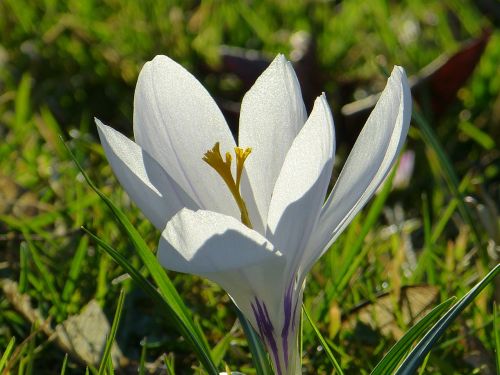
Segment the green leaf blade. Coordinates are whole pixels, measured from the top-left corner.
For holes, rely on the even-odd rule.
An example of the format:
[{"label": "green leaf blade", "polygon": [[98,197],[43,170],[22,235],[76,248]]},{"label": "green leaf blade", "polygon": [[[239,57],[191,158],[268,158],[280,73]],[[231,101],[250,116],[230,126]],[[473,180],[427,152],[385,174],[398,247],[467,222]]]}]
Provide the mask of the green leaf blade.
[{"label": "green leaf blade", "polygon": [[445,330],[455,319],[474,299],[500,272],[500,264],[498,264],[477,284],[450,309],[429,331],[416,346],[400,366],[396,372],[396,375],[410,375],[414,374],[432,348],[436,341],[441,337]]}]

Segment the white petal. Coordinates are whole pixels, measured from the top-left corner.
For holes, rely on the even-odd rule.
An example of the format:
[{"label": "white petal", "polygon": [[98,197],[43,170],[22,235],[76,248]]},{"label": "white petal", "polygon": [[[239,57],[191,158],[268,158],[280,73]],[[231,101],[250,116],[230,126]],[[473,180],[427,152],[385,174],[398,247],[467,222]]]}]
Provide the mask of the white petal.
[{"label": "white petal", "polygon": [[139,207],[147,218],[159,229],[163,229],[168,220],[183,207],[196,209],[197,205],[193,201],[163,169],[157,162],[136,144],[120,133],[96,119],[99,136],[107,157],[118,179],[131,198]]},{"label": "white petal", "polygon": [[325,205],[320,218],[319,227],[310,248],[317,252],[316,258],[320,256],[331,244],[367,202],[387,175],[398,155],[406,138],[411,117],[411,94],[404,70],[396,65],[383,92],[360,134]]},{"label": "white petal", "polygon": [[[226,290],[241,311],[257,331],[264,324],[262,315],[255,314],[256,306],[265,311],[265,322],[272,332],[277,347],[276,354],[282,360],[283,353],[281,336],[286,308],[284,304],[286,289],[284,283],[285,259],[265,238],[255,231],[246,227],[234,218],[208,211],[191,211],[184,208],[168,223],[160,241],[157,258],[164,267],[178,271],[192,273],[206,277],[217,283]],[[296,335],[297,330],[293,331],[288,322],[287,343],[292,342]],[[295,318],[299,317],[300,306],[293,311],[288,311],[289,317],[293,313]],[[289,354],[296,348],[289,343]],[[297,296],[290,296],[294,301],[298,306]],[[298,328],[297,318],[292,323]]]},{"label": "white petal", "polygon": [[242,307],[245,313],[250,312],[250,304],[255,296],[272,302],[275,306],[271,306],[273,312],[279,308],[284,289],[281,284],[284,261],[282,254],[275,250],[272,244],[257,232],[248,228],[234,218],[209,211],[199,210],[195,212],[187,209],[183,209],[169,221],[160,239],[157,256],[160,263],[166,268],[175,271],[194,274],[206,277],[216,282],[230,294],[238,305]]},{"label": "white petal", "polygon": [[200,207],[238,217],[239,211],[228,189],[216,171],[202,160],[205,152],[213,147],[216,142],[220,142],[221,152],[233,151],[235,143],[223,116],[213,99],[198,81],[180,65],[165,56],[156,56],[153,60],[145,64],[139,76],[134,99],[134,131],[136,142],[162,165],[168,173],[193,199]]},{"label": "white petal", "polygon": [[206,276],[210,274],[232,271],[262,263],[281,256],[269,241],[257,232],[245,226],[240,222],[232,217],[205,210],[192,211],[188,209],[182,209],[168,222],[160,240],[158,252],[158,259],[164,267],[175,271]]},{"label": "white petal", "polygon": [[183,209],[168,223],[161,237],[157,254],[159,262],[167,269],[204,276],[218,284],[225,289],[245,315],[255,324],[251,306],[256,297],[267,302],[270,313],[274,318],[282,315],[281,303],[284,288],[281,284],[284,260],[281,254],[274,250],[273,246],[263,237],[258,233],[246,227],[235,219],[231,217],[208,211],[191,211],[187,209]]},{"label": "white petal", "polygon": [[329,106],[324,95],[316,99],[312,113],[303,128],[294,141],[286,157],[280,174],[277,180],[269,210],[267,237],[272,241],[275,247],[293,261],[296,267],[302,257],[302,253],[307,243],[321,211],[331,174],[334,154],[334,128],[333,121]]},{"label": "white petal", "polygon": [[[282,55],[278,55],[243,98],[241,109],[238,142],[241,147],[252,147],[252,153],[245,163],[245,169],[247,173],[250,185],[248,187],[248,181],[243,180],[242,188],[243,196],[250,196],[252,191],[262,226],[266,225],[269,204],[276,180],[278,176],[287,153],[294,139],[306,121],[306,112],[301,94],[299,82],[291,65]],[[252,219],[257,213],[251,212]]]}]

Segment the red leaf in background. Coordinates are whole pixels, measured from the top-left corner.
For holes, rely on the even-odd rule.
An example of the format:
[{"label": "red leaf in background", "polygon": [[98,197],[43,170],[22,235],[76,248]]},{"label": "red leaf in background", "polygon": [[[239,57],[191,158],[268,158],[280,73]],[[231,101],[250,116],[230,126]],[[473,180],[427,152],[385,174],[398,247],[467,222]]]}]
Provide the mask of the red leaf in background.
[{"label": "red leaf in background", "polygon": [[416,80],[412,82],[412,92],[421,103],[425,103],[422,95],[430,95],[433,113],[438,116],[442,114],[454,100],[458,91],[467,81],[472,74],[482,55],[491,35],[491,31],[486,31],[478,38],[464,43],[459,51],[449,57],[445,55],[439,57],[426,67],[416,76]]}]

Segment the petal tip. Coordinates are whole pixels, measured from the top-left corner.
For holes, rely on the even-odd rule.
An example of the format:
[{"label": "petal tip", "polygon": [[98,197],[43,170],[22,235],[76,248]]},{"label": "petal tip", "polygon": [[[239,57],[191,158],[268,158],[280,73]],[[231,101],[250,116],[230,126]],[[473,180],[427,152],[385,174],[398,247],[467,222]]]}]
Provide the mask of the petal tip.
[{"label": "petal tip", "polygon": [[284,54],[280,53],[273,59],[273,60],[269,66],[268,69],[270,68],[276,71],[280,71],[287,72],[285,71],[292,69],[293,71],[293,67],[292,65],[285,56]]},{"label": "petal tip", "polygon": [[150,74],[154,74],[153,70],[158,69],[164,69],[166,66],[174,61],[165,55],[156,55],[150,60],[144,63],[141,69],[138,79],[138,84],[136,88],[139,87],[139,82],[144,81],[145,77],[149,77]]},{"label": "petal tip", "polygon": [[278,53],[274,60],[276,62],[278,62],[282,64],[286,63],[288,61],[285,57],[284,54],[280,53]]},{"label": "petal tip", "polygon": [[318,98],[319,99],[321,100],[324,105],[328,105],[328,102],[326,97],[326,93],[324,92],[322,92]]},{"label": "petal tip", "polygon": [[176,62],[169,57],[165,55],[156,55],[153,59],[147,62],[146,62],[145,66],[151,64],[156,65],[160,65]]},{"label": "petal tip", "polygon": [[326,97],[326,96],[325,92],[322,92],[315,100],[313,108],[313,112],[315,107],[321,105],[323,108],[325,112],[325,116],[328,121],[333,123],[333,117],[332,115],[330,106]]},{"label": "petal tip", "polygon": [[411,116],[412,103],[410,86],[407,77],[406,73],[403,67],[395,65],[393,71],[390,78],[396,80],[396,83],[399,87],[401,91],[400,95],[402,96],[401,105],[403,106],[403,110],[405,115],[405,123],[408,122],[409,124],[409,119]]},{"label": "petal tip", "polygon": [[389,79],[390,81],[400,85],[406,90],[406,87],[409,87],[407,76],[404,68],[400,66],[395,65],[391,73],[391,75]]},{"label": "petal tip", "polygon": [[101,120],[96,117],[94,117],[94,121],[98,129],[100,130],[105,127],[107,126],[101,121]]},{"label": "petal tip", "polygon": [[405,70],[402,66],[396,65],[395,65],[391,74],[391,75],[395,73],[400,73],[398,74],[406,76],[406,74]]}]

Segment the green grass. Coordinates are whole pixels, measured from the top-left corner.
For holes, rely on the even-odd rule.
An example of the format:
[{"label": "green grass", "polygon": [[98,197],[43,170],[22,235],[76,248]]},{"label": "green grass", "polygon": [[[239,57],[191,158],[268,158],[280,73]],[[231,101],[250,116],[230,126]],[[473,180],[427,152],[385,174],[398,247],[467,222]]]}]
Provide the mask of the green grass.
[{"label": "green grass", "polygon": [[[121,366],[139,366],[144,374],[147,363],[165,367],[168,374],[216,373],[228,367],[249,374],[269,374],[259,343],[245,325],[241,328],[233,305],[220,287],[200,278],[161,271],[153,262],[159,233],[144,218],[117,183],[98,143],[93,123],[94,116],[130,134],[134,85],[142,64],[157,54],[167,54],[194,73],[217,99],[241,101],[241,85],[232,75],[214,73],[219,66],[218,51],[221,44],[258,49],[271,56],[293,51],[288,38],[302,29],[314,36],[322,91],[326,91],[336,117],[342,103],[378,90],[386,78],[380,73],[398,63],[412,75],[444,52],[453,53],[464,40],[478,35],[490,23],[471,1],[285,1],[219,2],[52,1],[4,0],[0,6],[0,231],[0,371],[11,374],[110,374]],[[437,119],[425,106],[417,107],[406,148],[415,151],[415,172],[407,189],[392,191],[387,183],[313,269],[307,283],[304,305],[315,328],[304,320],[302,340],[305,373],[331,374],[337,361],[345,374],[369,374],[389,350],[401,352],[411,347],[450,302],[450,298],[464,296],[498,263],[499,233],[498,103],[500,99],[500,34],[495,30],[482,59],[455,102]],[[498,277],[454,320],[426,358],[421,374],[469,374],[498,369],[498,314],[493,308]],[[110,338],[103,361],[86,366],[72,349],[49,337],[58,324],[79,313],[92,300],[96,300],[116,330],[105,332],[117,342],[127,361],[114,364]],[[420,317],[435,308],[419,325],[407,312],[406,303],[426,307]],[[60,139],[61,134],[86,175],[79,170]],[[104,200],[84,181],[88,175],[102,195]],[[389,357],[384,363],[394,370],[399,362]],[[340,91],[348,81],[356,90]],[[395,346],[396,340],[409,331],[402,344]],[[347,153],[341,146],[339,160]],[[253,364],[251,353],[260,360]],[[377,321],[387,319],[383,328]]]}]

